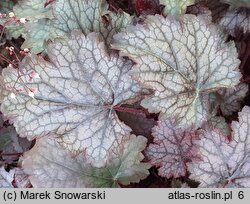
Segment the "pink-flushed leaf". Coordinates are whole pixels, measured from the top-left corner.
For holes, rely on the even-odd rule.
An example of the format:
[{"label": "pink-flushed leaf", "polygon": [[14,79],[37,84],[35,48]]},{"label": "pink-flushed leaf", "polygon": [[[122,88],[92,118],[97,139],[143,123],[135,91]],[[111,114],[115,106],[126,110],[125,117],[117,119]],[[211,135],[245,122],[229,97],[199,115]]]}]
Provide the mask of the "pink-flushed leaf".
[{"label": "pink-flushed leaf", "polygon": [[218,129],[208,128],[200,131],[200,140],[195,143],[199,149],[202,160],[198,162],[193,162],[188,164],[188,169],[191,174],[190,178],[200,182],[199,187],[250,187],[250,117],[250,107],[245,106],[239,114],[239,122],[233,121],[232,124],[232,138],[231,140],[226,136],[221,133]]},{"label": "pink-flushed leaf", "polygon": [[223,115],[226,116],[230,115],[235,112],[240,110],[242,100],[246,97],[248,90],[249,90],[248,85],[243,83],[238,85],[234,88],[228,89],[222,89],[217,92],[219,94],[218,97],[219,97],[217,101],[218,104]]},{"label": "pink-flushed leaf", "polygon": [[241,77],[238,67],[240,62],[237,56],[237,51],[233,42],[225,43],[223,41],[222,32],[209,21],[201,16],[188,15],[184,15],[181,22],[171,17],[166,18],[157,15],[147,17],[145,24],[128,27],[126,31],[116,35],[113,48],[120,50],[122,55],[128,56],[136,62],[136,64],[131,74],[143,84],[147,87],[154,89],[154,95],[143,100],[141,105],[146,108],[151,112],[156,113],[160,112],[160,118],[174,118],[180,125],[189,126],[193,123],[197,128],[210,117],[211,107],[209,101],[209,94],[216,91],[221,88],[231,88],[238,84]]},{"label": "pink-flushed leaf", "polygon": [[[19,67],[20,73],[15,69],[7,68],[3,70],[4,84],[6,88],[10,90],[8,95],[4,99],[1,106],[1,111],[14,121],[14,125],[18,133],[22,137],[26,137],[31,140],[45,136],[50,133],[54,133],[58,136],[58,141],[73,153],[78,153],[85,150],[95,165],[102,165],[105,161],[109,148],[116,145],[131,132],[131,129],[119,120],[115,111],[115,107],[127,102],[131,99],[135,99],[140,91],[140,87],[136,81],[132,80],[128,73],[132,67],[132,61],[119,57],[115,54],[110,56],[105,52],[104,43],[98,41],[96,34],[92,33],[85,37],[84,35],[76,31],[67,39],[60,39],[48,46],[48,54],[50,62],[34,55],[27,56],[21,63]],[[11,98],[13,91],[17,97]]]},{"label": "pink-flushed leaf", "polygon": [[197,15],[207,15],[208,17],[212,17],[212,21],[217,23],[217,22],[226,12],[230,5],[222,3],[221,1],[215,0],[196,0],[194,5],[189,6],[187,9],[187,13],[189,13]]},{"label": "pink-flushed leaf", "polygon": [[64,149],[62,149],[54,139],[44,138],[38,139],[34,147],[30,151],[25,153],[23,160],[23,167],[26,173],[30,175],[29,177],[31,182],[34,187],[44,187],[48,188],[53,187],[119,187],[119,184],[127,185],[132,182],[138,182],[142,179],[146,178],[149,173],[148,170],[151,166],[148,164],[140,162],[144,157],[141,152],[146,147],[147,139],[141,136],[136,137],[132,134],[129,139],[120,143],[119,145],[108,152],[108,156],[109,158],[104,166],[100,168],[94,167],[86,162],[88,161],[83,153],[74,158]]},{"label": "pink-flushed leaf", "polygon": [[12,183],[14,179],[14,170],[10,170],[8,173],[4,168],[5,167],[1,167],[0,170],[0,188],[11,188],[13,187]]},{"label": "pink-flushed leaf", "polygon": [[154,144],[150,144],[148,148],[147,148],[145,152],[147,157],[150,159],[150,163],[155,166],[160,167],[158,170],[158,174],[163,177],[167,177],[168,178],[173,177],[175,178],[186,175],[187,171],[186,163],[192,160],[198,159],[197,150],[194,146],[192,142],[196,139],[195,129],[191,128],[184,129],[176,127],[175,123],[173,121],[165,120],[163,121],[159,121],[158,126],[155,126],[152,131],[152,134],[154,138]]},{"label": "pink-flushed leaf", "polygon": [[250,31],[250,8],[230,8],[223,16],[220,20],[219,23],[219,25],[223,27],[226,30],[233,36],[236,36],[237,31],[243,31],[243,33],[249,33]]}]

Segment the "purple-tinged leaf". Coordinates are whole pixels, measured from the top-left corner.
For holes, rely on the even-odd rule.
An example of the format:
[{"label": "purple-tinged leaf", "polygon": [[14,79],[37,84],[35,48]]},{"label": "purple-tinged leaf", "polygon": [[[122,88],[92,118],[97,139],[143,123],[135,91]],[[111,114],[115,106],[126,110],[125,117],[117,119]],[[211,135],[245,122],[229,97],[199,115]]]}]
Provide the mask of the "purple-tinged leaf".
[{"label": "purple-tinged leaf", "polygon": [[172,177],[176,178],[181,176],[185,176],[187,172],[186,163],[194,159],[198,159],[197,150],[194,146],[192,142],[196,139],[195,129],[191,128],[184,129],[176,127],[172,121],[167,120],[163,121],[159,121],[158,126],[154,126],[152,134],[154,137],[154,144],[150,144],[148,148],[147,148],[145,152],[147,157],[150,159],[150,163],[160,168],[158,169],[158,173],[160,176],[169,178]]},{"label": "purple-tinged leaf", "polygon": [[200,151],[200,155],[202,160],[194,162],[188,164],[188,169],[191,174],[190,178],[200,182],[199,187],[250,187],[250,117],[250,107],[245,106],[239,114],[239,122],[233,121],[232,124],[232,139],[230,140],[217,129],[209,128],[200,131],[200,141],[195,142]]}]

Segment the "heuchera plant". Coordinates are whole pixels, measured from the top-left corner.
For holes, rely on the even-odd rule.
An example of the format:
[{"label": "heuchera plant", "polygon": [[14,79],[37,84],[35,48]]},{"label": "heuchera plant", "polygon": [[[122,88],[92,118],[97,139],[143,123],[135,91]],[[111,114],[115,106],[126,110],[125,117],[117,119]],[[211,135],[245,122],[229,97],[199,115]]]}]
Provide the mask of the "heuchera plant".
[{"label": "heuchera plant", "polygon": [[0,126],[0,187],[185,187],[250,187],[250,106],[248,89],[250,78],[250,1],[246,0],[177,0],[124,0],[120,1],[108,0],[1,0],[0,5],[0,69],[0,101],[1,105]]}]

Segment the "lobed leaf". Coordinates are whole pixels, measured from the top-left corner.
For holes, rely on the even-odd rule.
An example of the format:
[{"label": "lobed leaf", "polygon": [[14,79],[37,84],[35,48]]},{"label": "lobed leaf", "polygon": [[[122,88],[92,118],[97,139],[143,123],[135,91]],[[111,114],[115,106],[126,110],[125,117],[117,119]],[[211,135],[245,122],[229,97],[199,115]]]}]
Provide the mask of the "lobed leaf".
[{"label": "lobed leaf", "polygon": [[13,7],[13,11],[17,19],[25,18],[28,22],[27,25],[21,24],[20,23],[14,24],[13,23],[8,25],[7,28],[7,35],[8,39],[11,39],[12,37],[17,38],[21,35],[26,38],[26,30],[27,30],[26,26],[28,27],[34,24],[36,24],[39,19],[52,18],[53,18],[52,13],[51,6],[45,7],[44,6],[44,0],[35,0],[37,1],[29,0],[21,0]]},{"label": "lobed leaf", "polygon": [[212,128],[199,131],[201,140],[196,142],[197,147],[199,148],[202,161],[194,162],[188,164],[188,169],[191,173],[190,178],[200,182],[200,187],[250,187],[250,142],[249,138],[250,124],[250,107],[245,106],[239,114],[239,122],[232,122],[232,140],[225,136],[219,131]]},{"label": "lobed leaf", "polygon": [[160,3],[165,6],[164,11],[163,11],[165,15],[173,15],[175,16],[183,14],[186,12],[187,7],[193,4],[194,4],[194,0],[160,0]]},{"label": "lobed leaf", "polygon": [[[92,33],[86,37],[79,32],[74,32],[69,39],[60,39],[48,46],[48,54],[50,62],[44,60],[40,57],[33,55],[27,56],[20,65],[19,69],[22,70],[21,77],[18,69],[7,68],[3,70],[4,86],[9,90],[9,94],[4,99],[1,106],[1,111],[9,118],[13,119],[15,128],[21,137],[26,137],[31,140],[45,136],[51,133],[57,134],[58,140],[66,147],[75,154],[86,150],[87,154],[91,157],[95,165],[103,163],[111,146],[115,146],[125,137],[130,133],[131,129],[119,120],[115,112],[115,106],[118,106],[126,101],[136,98],[140,90],[138,83],[131,79],[128,73],[132,67],[132,62],[119,57],[115,55],[108,56],[105,50],[103,43],[98,42],[96,34]],[[41,78],[30,78],[34,73],[38,74]],[[17,96],[14,98],[10,97],[12,92]],[[30,97],[31,91],[35,98]]]},{"label": "lobed leaf", "polygon": [[150,164],[151,164],[161,168],[158,169],[158,173],[160,176],[169,178],[172,177],[176,178],[181,176],[185,176],[187,173],[186,162],[193,160],[198,159],[197,151],[192,142],[196,139],[195,129],[191,128],[184,129],[176,127],[173,121],[167,120],[157,122],[159,126],[155,126],[152,131],[152,134],[154,138],[154,144],[150,144],[146,151],[145,150],[146,155],[150,160]]},{"label": "lobed leaf", "polygon": [[18,1],[18,3],[14,6],[13,11],[16,16],[18,19],[23,18],[27,18],[28,21],[32,21],[33,22],[36,20],[44,18],[52,18],[52,13],[51,6],[44,7],[45,0],[35,0],[37,1],[29,0],[20,0],[22,1]]},{"label": "lobed leaf", "polygon": [[148,169],[150,166],[145,163],[139,163],[143,158],[141,152],[146,146],[147,139],[141,136],[138,137],[130,136],[130,139],[121,143],[116,147],[109,151],[109,157],[108,161],[104,167],[99,168],[91,166],[83,154],[78,155],[76,158],[72,158],[66,150],[61,148],[55,140],[42,138],[37,140],[36,146],[25,154],[23,160],[23,167],[26,173],[30,175],[31,184],[35,187],[44,187],[48,188],[55,187],[117,187],[121,184],[126,185],[132,182],[138,182],[149,174]]},{"label": "lobed leaf", "polygon": [[[57,0],[45,8],[43,7],[46,11],[50,9],[53,11],[52,16],[41,18],[36,23],[28,24],[26,25],[25,40],[24,45],[23,43],[22,48],[28,47],[31,48],[34,53],[38,53],[44,51],[44,43],[49,39],[53,40],[58,37],[62,37],[67,34],[76,29],[81,30],[82,33],[86,35],[92,32],[97,32],[101,40],[105,41],[106,45],[109,45],[114,33],[122,30],[126,26],[132,22],[132,17],[124,12],[119,12],[116,14],[108,11],[108,3],[104,0],[62,0]],[[42,15],[44,13],[41,11],[37,11],[38,15]],[[23,9],[23,12],[28,12],[28,9]]]},{"label": "lobed leaf", "polygon": [[183,15],[182,23],[172,18],[165,18],[157,15],[147,17],[145,25],[130,26],[126,31],[116,35],[113,48],[120,50],[122,54],[129,57],[134,60],[136,64],[132,72],[133,77],[137,79],[146,86],[151,88],[155,91],[154,95],[143,100],[141,104],[144,107],[155,113],[160,112],[160,118],[171,118],[176,119],[178,124],[187,126],[194,124],[197,128],[208,119],[209,114],[212,110],[209,101],[209,93],[215,92],[221,88],[228,88],[233,87],[238,84],[241,77],[238,67],[240,62],[237,58],[237,52],[233,43],[224,43],[219,30],[205,19],[191,15]]}]

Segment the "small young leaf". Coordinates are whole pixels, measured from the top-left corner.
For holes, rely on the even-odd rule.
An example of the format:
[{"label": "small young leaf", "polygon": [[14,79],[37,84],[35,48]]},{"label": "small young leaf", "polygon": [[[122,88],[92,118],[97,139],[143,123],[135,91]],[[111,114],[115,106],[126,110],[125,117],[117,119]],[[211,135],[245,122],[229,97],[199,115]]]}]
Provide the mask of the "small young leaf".
[{"label": "small young leaf", "polygon": [[202,161],[194,162],[188,164],[188,169],[191,173],[190,178],[200,182],[200,187],[250,187],[250,141],[249,137],[250,125],[250,107],[245,106],[239,114],[239,122],[232,122],[232,140],[230,140],[217,129],[208,128],[200,131],[200,136],[201,140],[196,142],[197,147],[199,148]]},{"label": "small young leaf", "polygon": [[237,58],[237,52],[233,42],[228,43],[224,43],[221,31],[219,30],[209,22],[201,17],[197,17],[192,15],[184,15],[181,22],[171,18],[167,18],[157,15],[148,17],[145,25],[130,26],[125,32],[115,35],[115,40],[112,48],[120,50],[122,54],[132,58],[137,63],[131,74],[146,86],[153,88],[155,91],[154,95],[143,100],[141,105],[153,113],[161,112],[160,118],[174,118],[182,125],[188,126],[193,124],[198,128],[208,117],[210,112],[209,93],[214,92],[221,88],[228,88],[233,87],[238,84],[241,77],[238,67],[240,62]]},{"label": "small young leaf", "polygon": [[149,164],[139,162],[144,158],[141,152],[146,146],[147,139],[141,136],[137,137],[131,136],[129,140],[121,143],[116,147],[109,151],[109,158],[105,166],[100,168],[93,167],[88,163],[83,154],[78,155],[75,159],[71,157],[69,153],[55,142],[53,139],[44,138],[38,139],[36,144],[29,152],[25,153],[23,160],[23,167],[26,173],[30,175],[31,184],[35,187],[44,187],[48,188],[55,187],[117,187],[121,184],[126,185],[132,182],[138,182],[149,174],[148,170],[150,166]]},{"label": "small young leaf", "polygon": [[165,15],[173,15],[175,16],[180,15],[185,13],[186,11],[187,6],[189,6],[193,4],[194,4],[194,0],[160,0],[160,3],[163,5],[165,5],[164,12]]},{"label": "small young leaf", "polygon": [[[53,40],[58,37],[62,37],[67,34],[76,29],[80,29],[82,33],[86,35],[92,32],[96,32],[101,40],[105,41],[106,45],[109,45],[112,38],[114,34],[122,30],[126,26],[132,22],[132,17],[124,12],[121,11],[116,14],[108,10],[108,5],[106,1],[94,0],[73,0],[75,1],[67,0],[57,0],[44,9],[44,4],[42,9],[49,10],[49,7],[51,7],[53,11],[53,19],[47,18],[49,17],[40,18],[38,22],[26,25],[25,41],[22,46],[23,50],[25,47],[32,48],[32,52],[37,53],[44,51],[44,43],[49,39]],[[41,11],[37,13],[44,14]],[[29,12],[26,10],[23,12]]]},{"label": "small young leaf", "polygon": [[14,6],[13,11],[15,15],[18,19],[22,18],[26,18],[29,21],[33,22],[36,20],[44,18],[53,18],[52,13],[51,7],[44,7],[44,4],[45,0],[20,0],[22,1],[18,1],[18,3]]},{"label": "small young leaf", "polygon": [[[5,87],[13,87],[22,91],[16,93],[16,99],[11,98],[11,91],[3,100],[1,107],[3,113],[14,120],[14,125],[18,133],[22,137],[26,137],[30,140],[35,138],[42,137],[50,133],[56,133],[60,142],[75,154],[86,149],[88,155],[91,156],[96,166],[98,162],[105,162],[106,154],[110,147],[120,141],[130,133],[131,129],[119,120],[115,112],[114,107],[123,103],[128,100],[136,98],[140,90],[138,83],[131,79],[128,73],[132,67],[131,61],[120,58],[116,55],[107,56],[103,43],[98,42],[96,34],[92,33],[86,37],[79,32],[74,32],[69,39],[60,39],[48,46],[48,55],[51,61],[48,62],[35,55],[27,56],[20,65],[20,69],[23,72],[20,80],[17,69],[7,68],[3,70],[4,83]],[[41,77],[30,79],[31,73],[36,73]],[[33,90],[32,95],[30,90]]]},{"label": "small young leaf", "polygon": [[147,148],[145,152],[147,157],[149,158],[152,165],[159,166],[158,173],[161,176],[169,178],[172,177],[176,178],[181,176],[185,176],[187,172],[186,163],[194,159],[198,159],[197,151],[193,144],[193,142],[196,138],[195,130],[191,128],[183,129],[176,127],[172,121],[166,120],[164,121],[160,121],[157,126],[154,127],[152,133],[154,137],[154,144],[150,144],[148,148]]}]

